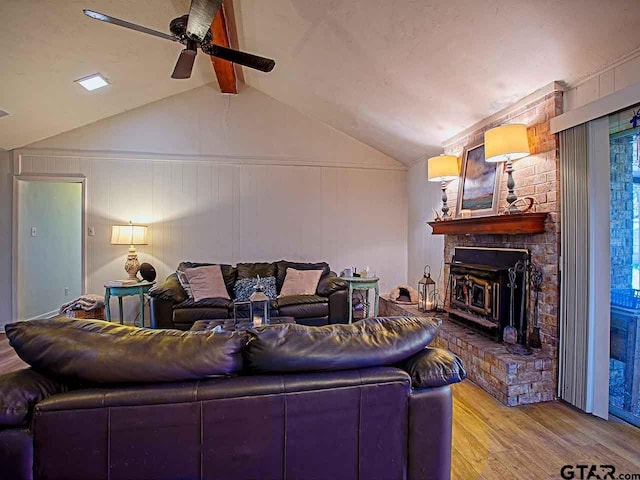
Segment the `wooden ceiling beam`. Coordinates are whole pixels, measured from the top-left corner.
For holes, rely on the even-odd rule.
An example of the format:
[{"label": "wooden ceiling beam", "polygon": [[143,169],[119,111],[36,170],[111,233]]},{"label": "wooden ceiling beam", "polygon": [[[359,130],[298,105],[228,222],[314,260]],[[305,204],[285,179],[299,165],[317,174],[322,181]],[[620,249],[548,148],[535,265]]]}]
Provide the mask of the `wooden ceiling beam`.
[{"label": "wooden ceiling beam", "polygon": [[[234,94],[238,94],[236,74],[233,63],[216,57],[210,57],[220,88],[222,93]],[[214,44],[230,48],[229,38],[224,10],[224,6],[222,5],[215,17],[212,23],[211,28]]]}]

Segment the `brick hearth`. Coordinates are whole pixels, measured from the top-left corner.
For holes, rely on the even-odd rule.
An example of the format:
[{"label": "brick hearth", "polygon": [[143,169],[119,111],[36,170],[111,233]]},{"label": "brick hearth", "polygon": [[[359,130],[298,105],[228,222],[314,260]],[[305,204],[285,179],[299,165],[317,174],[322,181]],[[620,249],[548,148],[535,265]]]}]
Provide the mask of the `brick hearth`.
[{"label": "brick hearth", "polygon": [[[556,381],[555,360],[549,351],[537,350],[528,356],[515,355],[509,352],[504,344],[493,341],[467,328],[452,322],[442,315],[438,315],[444,320],[432,345],[446,349],[457,355],[463,360],[469,379],[506,405],[513,406],[553,400],[555,396]],[[421,316],[425,315],[415,307],[396,304],[384,298],[380,298],[380,316]]]}]

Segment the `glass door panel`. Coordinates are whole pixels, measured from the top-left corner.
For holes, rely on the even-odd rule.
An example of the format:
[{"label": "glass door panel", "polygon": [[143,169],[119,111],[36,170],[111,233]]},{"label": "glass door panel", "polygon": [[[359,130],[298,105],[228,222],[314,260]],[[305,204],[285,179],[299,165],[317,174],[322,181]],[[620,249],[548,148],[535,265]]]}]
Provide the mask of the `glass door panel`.
[{"label": "glass door panel", "polygon": [[636,109],[610,116],[611,226],[611,322],[609,405],[610,413],[640,427],[640,220],[640,166],[638,154],[639,134],[640,129],[628,124]]}]

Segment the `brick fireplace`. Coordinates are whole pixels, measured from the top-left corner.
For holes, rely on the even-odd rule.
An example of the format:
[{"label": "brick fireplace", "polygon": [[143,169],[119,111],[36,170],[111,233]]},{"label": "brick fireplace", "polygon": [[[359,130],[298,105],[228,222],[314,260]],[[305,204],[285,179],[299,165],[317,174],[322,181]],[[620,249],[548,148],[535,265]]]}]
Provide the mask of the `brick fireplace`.
[{"label": "brick fireplace", "polygon": [[[460,156],[465,148],[483,143],[484,131],[505,123],[526,124],[532,155],[514,162],[513,173],[516,184],[516,194],[520,197],[529,196],[536,200],[536,212],[548,212],[544,233],[535,234],[501,235],[446,235],[444,244],[445,279],[449,278],[449,269],[456,247],[480,247],[522,249],[530,251],[530,260],[543,272],[542,290],[539,295],[538,324],[540,328],[542,347],[529,357],[511,355],[503,344],[494,342],[459,326],[446,325],[438,341],[462,357],[468,369],[469,378],[507,405],[515,405],[555,399],[557,384],[558,347],[558,316],[559,294],[558,271],[560,231],[559,218],[559,169],[557,136],[550,133],[550,119],[562,112],[562,92],[550,93],[525,105],[521,105],[504,115],[493,119],[491,123],[456,138],[445,146],[445,153]],[[526,307],[528,319],[527,337],[532,331],[535,294],[531,291]],[[448,195],[451,200],[451,210],[455,211],[458,184],[455,180],[449,187]],[[506,173],[503,173],[500,200],[501,208],[507,202]]]}]

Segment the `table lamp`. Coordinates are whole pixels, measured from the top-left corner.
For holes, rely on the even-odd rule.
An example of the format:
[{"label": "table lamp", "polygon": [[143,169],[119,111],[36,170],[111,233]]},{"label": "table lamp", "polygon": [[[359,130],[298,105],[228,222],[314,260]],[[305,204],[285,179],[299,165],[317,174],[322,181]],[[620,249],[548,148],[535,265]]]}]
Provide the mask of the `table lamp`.
[{"label": "table lamp", "polygon": [[428,181],[441,181],[442,199],[442,204],[443,220],[450,219],[449,210],[446,192],[447,182],[457,178],[459,173],[458,166],[458,157],[451,155],[446,155],[442,154],[428,159]]},{"label": "table lamp", "polygon": [[484,136],[485,142],[485,162],[506,162],[506,170],[508,177],[507,184],[508,192],[506,213],[521,213],[515,204],[518,198],[514,193],[515,185],[512,172],[513,172],[512,160],[513,161],[530,155],[526,126],[521,124],[511,124],[497,127],[486,131]]},{"label": "table lamp", "polygon": [[139,225],[133,225],[130,221],[128,225],[116,225],[112,226],[111,245],[130,245],[129,251],[125,265],[125,270],[129,275],[128,279],[139,281],[137,274],[140,268],[140,265],[134,245],[147,245],[147,226]]}]

